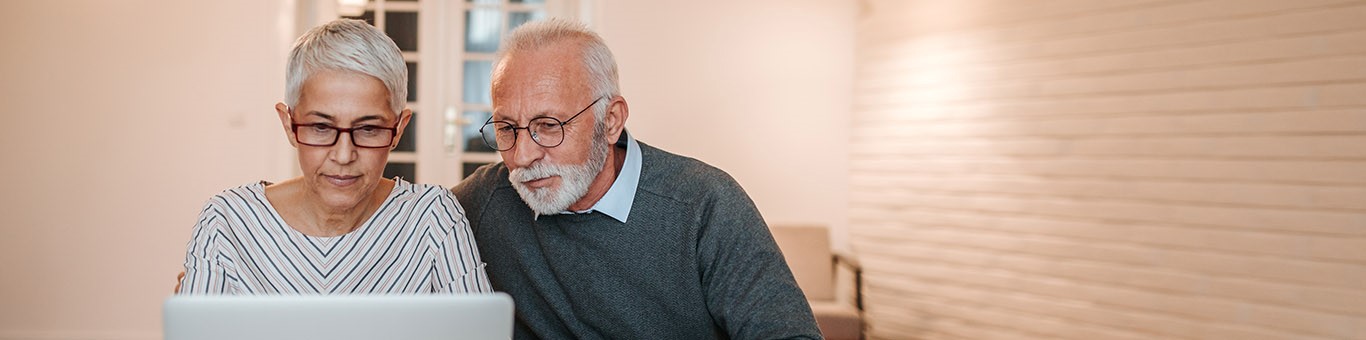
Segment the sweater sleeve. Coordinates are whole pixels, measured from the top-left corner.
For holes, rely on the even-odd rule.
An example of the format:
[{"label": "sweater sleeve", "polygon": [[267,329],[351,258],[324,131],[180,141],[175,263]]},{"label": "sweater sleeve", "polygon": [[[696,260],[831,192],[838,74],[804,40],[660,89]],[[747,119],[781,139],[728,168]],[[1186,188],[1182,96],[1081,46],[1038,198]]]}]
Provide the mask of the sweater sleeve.
[{"label": "sweater sleeve", "polygon": [[722,327],[732,339],[821,339],[820,333],[806,298],[799,288],[776,243],[754,204],[740,186],[726,174],[723,181],[713,192],[705,203],[699,242],[700,269],[708,306],[716,323]]},{"label": "sweater sleeve", "polygon": [[222,253],[224,239],[223,234],[225,220],[220,206],[214,203],[219,199],[215,197],[203,209],[193,230],[191,239],[188,243],[184,265],[185,275],[182,279],[179,294],[195,294],[238,295],[239,291],[231,260]]}]

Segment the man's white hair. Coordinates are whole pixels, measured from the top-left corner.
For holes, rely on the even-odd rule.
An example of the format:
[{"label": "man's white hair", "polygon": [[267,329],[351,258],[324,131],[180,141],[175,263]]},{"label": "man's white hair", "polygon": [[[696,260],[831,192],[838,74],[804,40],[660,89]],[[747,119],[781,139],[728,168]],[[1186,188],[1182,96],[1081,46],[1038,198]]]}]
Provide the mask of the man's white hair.
[{"label": "man's white hair", "polygon": [[371,76],[382,81],[390,94],[390,108],[396,115],[405,107],[408,90],[407,85],[408,77],[406,65],[396,44],[381,31],[363,21],[350,19],[338,19],[325,24],[312,28],[295,42],[288,60],[286,79],[286,104],[293,108],[298,103],[302,84],[312,75],[320,71],[347,71]]},{"label": "man's white hair", "polygon": [[[511,32],[503,41],[495,56],[495,70],[506,56],[526,51],[533,51],[543,47],[562,42],[577,42],[582,49],[582,61],[587,72],[590,89],[593,96],[590,100],[605,97],[620,96],[618,68],[612,53],[601,36],[580,22],[553,17],[548,19],[530,22],[520,26]],[[609,100],[601,100],[597,106],[594,113],[597,120],[596,129],[605,129],[604,119]]]}]

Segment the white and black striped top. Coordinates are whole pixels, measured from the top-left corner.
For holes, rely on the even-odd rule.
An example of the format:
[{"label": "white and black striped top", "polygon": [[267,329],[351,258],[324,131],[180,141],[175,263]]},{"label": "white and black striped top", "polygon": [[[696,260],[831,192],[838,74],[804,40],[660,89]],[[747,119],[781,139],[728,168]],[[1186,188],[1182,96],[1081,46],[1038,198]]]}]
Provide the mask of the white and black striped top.
[{"label": "white and black striped top", "polygon": [[413,184],[395,178],[395,187],[378,210],[362,225],[350,233],[334,237],[316,237],[303,234],[287,225],[265,196],[265,181],[227,190],[209,200],[202,212],[188,245],[181,294],[376,294],[493,292],[463,210],[449,190],[435,185]]}]

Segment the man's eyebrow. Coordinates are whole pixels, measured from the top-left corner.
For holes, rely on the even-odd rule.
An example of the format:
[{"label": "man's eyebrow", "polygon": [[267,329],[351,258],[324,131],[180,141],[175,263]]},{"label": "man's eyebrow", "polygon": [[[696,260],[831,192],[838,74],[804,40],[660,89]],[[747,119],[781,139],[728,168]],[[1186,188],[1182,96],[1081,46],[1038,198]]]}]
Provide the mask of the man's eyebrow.
[{"label": "man's eyebrow", "polygon": [[[554,111],[543,111],[530,118],[532,119],[546,117],[550,117],[554,118],[555,116],[553,115]],[[493,121],[510,121],[507,116],[503,116],[495,112],[491,117]]]}]

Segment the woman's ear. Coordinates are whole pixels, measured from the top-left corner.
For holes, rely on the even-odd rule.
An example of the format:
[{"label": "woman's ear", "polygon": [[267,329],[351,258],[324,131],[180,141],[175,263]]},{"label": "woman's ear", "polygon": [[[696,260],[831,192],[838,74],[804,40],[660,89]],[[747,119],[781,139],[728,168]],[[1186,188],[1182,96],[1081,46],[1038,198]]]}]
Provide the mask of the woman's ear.
[{"label": "woman's ear", "polygon": [[283,128],[286,133],[287,141],[293,146],[297,148],[296,140],[292,126],[292,119],[289,106],[281,102],[274,105]]},{"label": "woman's ear", "polygon": [[409,124],[411,119],[412,114],[411,109],[407,108],[400,112],[398,126],[397,124],[395,137],[391,145],[390,149],[395,150],[398,144],[406,130],[406,128]]}]

